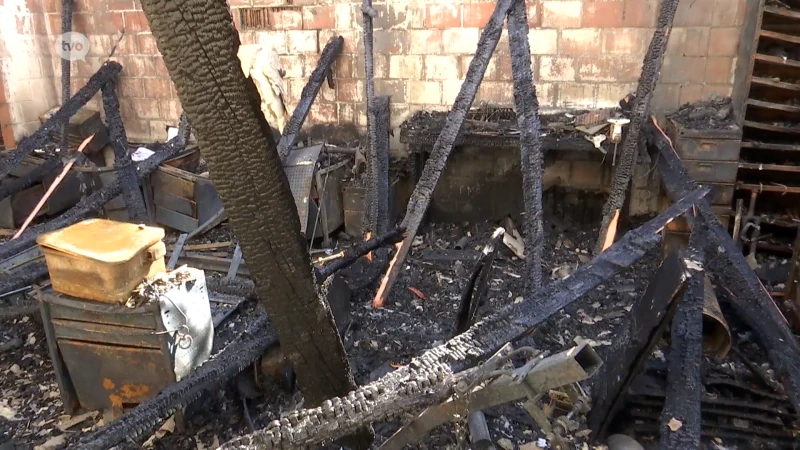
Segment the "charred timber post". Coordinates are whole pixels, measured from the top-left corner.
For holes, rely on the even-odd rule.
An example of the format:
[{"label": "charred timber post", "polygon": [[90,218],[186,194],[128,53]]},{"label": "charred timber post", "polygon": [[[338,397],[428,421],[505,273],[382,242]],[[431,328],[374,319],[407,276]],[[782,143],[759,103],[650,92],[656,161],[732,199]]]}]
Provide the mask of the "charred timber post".
[{"label": "charred timber post", "polygon": [[[390,125],[390,97],[382,96],[374,99],[372,116],[374,133],[376,139],[374,144],[375,162],[374,178],[376,182],[375,197],[375,227],[371,236],[381,236],[386,234],[389,229],[389,149],[390,141],[389,137]],[[381,247],[376,253],[376,259],[383,267],[388,259],[388,250]]]},{"label": "charred timber post", "polygon": [[[71,96],[71,61],[67,58],[61,58],[61,70],[62,106]],[[62,0],[61,30],[62,36],[70,36],[66,33],[72,32],[73,12],[73,0]],[[67,151],[68,147],[68,118],[66,123],[61,124],[61,132],[60,147],[63,151]]]},{"label": "charred timber post", "polygon": [[143,224],[149,221],[135,168],[130,156],[127,137],[120,113],[120,104],[116,89],[116,80],[109,80],[102,86],[102,94],[103,104],[109,126],[109,136],[113,144],[115,159],[114,165],[122,192],[122,196],[126,206],[129,218],[128,222]]},{"label": "charred timber post", "polygon": [[340,36],[334,36],[328,41],[321,54],[316,67],[310,76],[308,81],[302,91],[300,99],[289,121],[282,132],[281,138],[278,144],[278,153],[281,161],[285,160],[297,141],[300,131],[313,103],[317,96],[322,85],[326,78],[326,74],[330,72],[333,64],[343,49],[344,39]]},{"label": "charred timber post", "polygon": [[[705,230],[701,231],[701,227],[696,227],[690,239],[689,249],[684,266],[686,279],[683,298],[672,321],[671,342],[665,404],[662,412],[660,446],[660,450],[679,450],[700,448],[701,426],[701,403],[703,388],[701,376],[703,328],[703,308],[705,273],[703,267],[705,261],[702,241],[705,237]],[[681,426],[676,430],[670,429],[670,423],[674,420],[681,421]]]},{"label": "charred timber post", "polygon": [[[706,251],[709,269],[732,293],[731,302],[737,312],[752,329],[776,370],[778,378],[785,387],[796,414],[800,414],[800,346],[790,329],[786,320],[761,282],[712,210],[708,201],[700,201],[696,207],[699,214],[695,217],[687,213],[686,218],[691,228],[702,223],[707,227],[706,238]],[[657,167],[667,194],[673,200],[694,189],[697,185],[688,173],[666,137],[651,122],[646,129],[647,135],[657,150]]]},{"label": "charred timber post", "polygon": [[117,62],[109,61],[104,63],[98,71],[89,78],[86,85],[73,96],[63,103],[60,109],[44,122],[31,136],[21,139],[16,148],[9,157],[0,162],[0,179],[5,179],[9,173],[35,149],[43,148],[56,130],[63,124],[68,123],[69,119],[95,95],[107,81],[115,79],[123,67]]},{"label": "charred timber post", "polygon": [[643,128],[648,120],[648,110],[660,73],[679,0],[664,0],[661,6],[657,26],[644,59],[641,75],[631,113],[631,121],[624,139],[621,155],[615,170],[609,197],[604,207],[599,236],[594,251],[596,255],[613,242],[616,235],[617,222],[624,202],[632,174],[637,152],[638,141]]},{"label": "charred timber post", "polygon": [[[294,365],[300,390],[308,404],[316,406],[328,398],[346,394],[356,386],[331,310],[314,279],[311,262],[300,228],[299,216],[275,143],[269,138],[271,130],[260,109],[259,97],[252,80],[245,78],[237,53],[240,42],[228,5],[225,1],[187,0],[177,2],[170,0],[142,0],[142,6],[184,109],[189,117],[201,150],[257,287],[260,301],[265,306],[281,343],[281,348]],[[326,69],[342,46],[342,37],[334,37],[323,55],[327,63],[315,70],[311,77],[319,76],[314,93],[325,78]],[[368,432],[358,436],[365,441],[372,438]],[[308,95],[303,101],[310,103],[314,95]]]},{"label": "charred timber post", "polygon": [[373,235],[377,235],[378,207],[378,186],[379,182],[378,173],[378,159],[376,146],[377,136],[375,128],[374,66],[373,18],[377,15],[372,6],[372,0],[362,0],[361,10],[362,12],[363,34],[365,53],[365,81],[367,116],[367,149],[366,154],[367,170],[366,203],[362,219],[362,229],[366,239]]},{"label": "charred timber post", "polygon": [[404,230],[401,228],[397,228],[390,232],[373,238],[357,245],[347,248],[344,252],[344,256],[319,269],[317,273],[318,280],[322,280],[351,265],[359,259],[371,251],[391,245],[401,241],[404,236]]},{"label": "charred timber post", "polygon": [[[37,237],[42,234],[69,226],[92,215],[105,206],[108,202],[122,194],[122,188],[118,179],[96,192],[83,198],[72,208],[58,217],[47,222],[29,228],[17,239],[0,244],[0,260],[10,257],[33,246]],[[184,148],[185,143],[178,138],[173,138],[166,150],[157,153],[137,165],[137,175],[140,181],[146,177],[165,161],[178,155]]]},{"label": "charred timber post", "polygon": [[518,338],[554,314],[624,269],[634,264],[661,241],[660,231],[671,221],[683,214],[709,193],[710,189],[706,187],[696,190],[644,225],[627,233],[607,250],[576,270],[570,277],[548,285],[519,304],[510,305],[479,322],[463,333],[413,359],[409,364],[396,370],[376,381],[349,393],[345,396],[327,401],[320,407],[292,412],[286,421],[273,421],[267,428],[229,442],[220,448],[229,450],[289,449],[342,436],[368,423],[393,417],[406,411],[415,411],[436,402],[424,387],[423,380],[441,383],[452,378],[452,374],[464,371],[498,350],[508,342]]},{"label": "charred timber post", "polygon": [[544,243],[543,213],[542,206],[542,190],[543,154],[540,131],[539,104],[532,76],[531,67],[530,47],[528,39],[529,32],[525,0],[517,0],[508,14],[508,29],[514,87],[514,100],[516,107],[518,126],[520,130],[520,148],[522,175],[522,182],[525,210],[524,224],[526,260],[525,269],[525,293],[529,294],[542,287],[542,255]]},{"label": "charred timber post", "polygon": [[430,203],[431,197],[445,166],[467,113],[473,102],[490,60],[500,38],[505,18],[515,0],[499,0],[489,21],[480,36],[475,56],[470,63],[469,68],[458,95],[442,129],[432,149],[428,160],[412,194],[402,225],[409,233],[390,263],[388,272],[383,278],[373,303],[373,307],[382,307],[399,273]]}]

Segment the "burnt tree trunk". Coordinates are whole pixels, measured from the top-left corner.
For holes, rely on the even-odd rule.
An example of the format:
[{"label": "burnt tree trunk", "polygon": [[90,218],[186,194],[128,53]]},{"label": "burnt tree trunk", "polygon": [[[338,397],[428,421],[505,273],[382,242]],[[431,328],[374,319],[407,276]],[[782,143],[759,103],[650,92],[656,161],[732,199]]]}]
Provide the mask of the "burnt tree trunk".
[{"label": "burnt tree trunk", "polygon": [[230,223],[239,241],[250,271],[257,284],[259,297],[265,305],[284,351],[291,360],[298,375],[298,384],[308,404],[318,405],[328,398],[345,394],[356,387],[329,305],[317,292],[294,201],[274,143],[268,136],[271,131],[260,110],[258,94],[252,81],[245,78],[236,54],[240,43],[226,0],[186,0],[179,2],[164,0],[143,0],[142,5],[183,107],[192,124],[198,143],[229,217]]},{"label": "burnt tree trunk", "polygon": [[599,236],[594,251],[596,255],[613,242],[613,237],[616,233],[616,223],[623,205],[635,162],[640,135],[648,119],[648,108],[659,77],[667,45],[672,28],[679,0],[665,0],[661,6],[657,26],[644,59],[641,75],[631,113],[631,121],[623,143],[621,155],[614,174],[610,195],[604,207]]},{"label": "burnt tree trunk", "polygon": [[525,292],[528,296],[542,287],[542,255],[544,240],[542,201],[542,188],[543,155],[540,132],[539,106],[531,70],[530,46],[528,39],[528,26],[525,0],[517,0],[508,13],[508,28],[514,86],[514,100],[516,105],[518,126],[520,130],[520,147],[525,213],[524,221],[525,243]]}]

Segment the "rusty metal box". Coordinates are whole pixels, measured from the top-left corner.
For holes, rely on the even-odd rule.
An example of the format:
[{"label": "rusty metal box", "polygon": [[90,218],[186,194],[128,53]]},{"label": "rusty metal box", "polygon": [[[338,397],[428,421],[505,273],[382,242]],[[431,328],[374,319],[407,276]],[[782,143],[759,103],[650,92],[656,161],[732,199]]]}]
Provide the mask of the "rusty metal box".
[{"label": "rusty metal box", "polygon": [[729,130],[696,130],[683,127],[672,119],[668,119],[666,133],[672,141],[676,151],[681,158],[685,160],[730,161],[738,161],[739,157],[741,141],[741,129],[737,127]]},{"label": "rusty metal box", "polygon": [[184,267],[163,277],[172,286],[160,295],[152,295],[135,308],[88,301],[61,293],[49,288],[38,293],[42,306],[41,311],[49,350],[66,413],[72,414],[80,409],[93,410],[109,410],[118,414],[125,408],[145,401],[153,397],[170,384],[184,378],[209,358],[213,341],[213,327],[204,274],[201,270]]}]

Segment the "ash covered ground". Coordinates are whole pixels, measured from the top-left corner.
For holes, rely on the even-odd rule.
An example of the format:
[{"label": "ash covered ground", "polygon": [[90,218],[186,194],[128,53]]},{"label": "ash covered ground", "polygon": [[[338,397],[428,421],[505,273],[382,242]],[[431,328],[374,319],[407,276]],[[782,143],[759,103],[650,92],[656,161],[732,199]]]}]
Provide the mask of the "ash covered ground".
[{"label": "ash covered ground", "polygon": [[[484,223],[475,225],[433,225],[417,242],[385,308],[376,310],[369,307],[374,290],[360,290],[351,301],[353,323],[344,340],[356,381],[366,383],[409,361],[414,356],[452,337],[461,294],[474,262],[439,264],[423,260],[423,256],[429,249],[451,249],[462,236],[468,236],[467,249],[480,249],[488,240],[497,224]],[[29,448],[49,442],[55,445],[44,448],[63,448],[60,439],[74,443],[81,435],[102,425],[102,415],[88,417],[81,423],[71,425],[65,417],[41,324],[36,314],[0,321],[0,344],[17,337],[23,341],[21,347],[0,353],[0,449]],[[582,340],[590,340],[603,358],[609,357],[604,351],[614,338],[616,330],[627,317],[632,302],[643,293],[661,258],[661,248],[655,248],[634,267],[621,273],[550,319],[520,343],[555,352],[567,349]],[[187,409],[186,429],[164,434],[150,444],[157,449],[192,450],[210,448],[248,431],[243,418],[243,405],[230,381],[223,387],[202,397]],[[563,278],[590,259],[589,251],[596,236],[594,224],[566,217],[558,220],[558,226],[547,223],[545,273],[548,280]],[[520,404],[508,404],[485,412],[494,442],[501,448],[536,449],[537,440],[544,435]],[[502,245],[490,277],[489,300],[480,309],[481,317],[509,303],[521,301],[523,263]],[[249,400],[250,412],[257,428],[301,405],[301,395],[283,392],[277,384],[268,388],[262,397]],[[416,449],[460,449],[454,425],[448,424],[435,429]],[[397,430],[402,421],[373,424],[377,435],[374,449]],[[224,226],[212,231],[200,241],[219,242],[230,241],[233,234]],[[584,426],[572,435],[574,448],[594,448],[583,444],[587,434]],[[215,347],[221,347],[230,336],[231,324],[226,322],[218,333]],[[763,354],[755,347],[752,358],[763,364]],[[361,271],[360,267],[354,266],[349,273]]]}]

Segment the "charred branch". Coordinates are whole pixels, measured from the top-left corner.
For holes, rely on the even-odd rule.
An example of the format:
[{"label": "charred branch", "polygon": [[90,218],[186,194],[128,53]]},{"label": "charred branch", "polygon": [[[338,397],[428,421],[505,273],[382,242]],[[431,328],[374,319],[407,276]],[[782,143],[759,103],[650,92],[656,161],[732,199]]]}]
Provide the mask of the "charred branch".
[{"label": "charred branch", "polygon": [[401,228],[396,228],[391,232],[381,235],[359,244],[348,248],[343,251],[343,256],[318,270],[317,275],[318,280],[323,280],[335,273],[353,264],[360,258],[372,251],[381,248],[400,242],[404,236],[404,230]]},{"label": "charred branch", "polygon": [[459,314],[458,312],[455,335],[457,335],[464,332],[474,324],[477,317],[478,308],[486,299],[486,295],[488,291],[488,280],[495,257],[496,253],[496,248],[505,233],[504,229],[500,228],[495,231],[490,240],[483,249],[483,255],[477,264],[470,278],[465,286],[461,296]]},{"label": "charred branch", "polygon": [[120,64],[109,60],[94,74],[89,79],[86,85],[64,103],[61,108],[45,121],[39,129],[33,134],[20,140],[15,150],[4,160],[0,162],[0,179],[5,179],[12,170],[20,164],[33,150],[43,148],[55,132],[63,125],[68,123],[69,119],[97,93],[105,83],[116,78],[122,68]]},{"label": "charred branch", "polygon": [[638,141],[643,128],[648,120],[648,110],[660,73],[679,0],[664,0],[661,6],[657,26],[644,59],[643,68],[630,115],[631,122],[625,136],[619,161],[616,166],[609,197],[604,207],[599,236],[594,251],[596,255],[613,242],[616,234],[617,221],[624,202],[632,174],[637,152]]},{"label": "charred branch", "polygon": [[[71,97],[71,61],[67,58],[61,58],[61,92],[62,104]],[[72,30],[73,14],[73,0],[62,0],[61,27],[62,39],[68,39],[69,34]],[[66,151],[68,147],[68,136],[67,132],[69,117],[67,121],[61,124],[61,132],[60,147],[62,151]]]},{"label": "charred branch", "polygon": [[633,381],[643,370],[645,362],[653,350],[675,310],[678,301],[674,301],[683,287],[685,278],[683,261],[678,253],[673,252],[664,260],[649,284],[643,296],[634,303],[628,320],[617,333],[617,337],[608,351],[607,363],[603,367],[594,382],[592,408],[587,418],[588,424],[596,439],[604,439],[607,430],[615,415],[624,403],[629,387]]},{"label": "charred branch", "polygon": [[525,277],[525,292],[529,294],[542,287],[542,254],[544,243],[542,200],[543,149],[540,132],[539,105],[532,76],[526,5],[524,0],[517,0],[508,15],[508,28],[514,86],[514,99],[516,107],[517,121],[520,132],[520,147],[522,179],[525,212],[524,221],[524,235],[526,256]]},{"label": "charred branch", "polygon": [[[690,226],[703,225],[707,227],[706,238],[706,254],[709,269],[732,294],[730,300],[738,314],[752,329],[776,370],[779,379],[784,385],[796,413],[800,413],[800,348],[785,319],[775,303],[747,262],[739,249],[713,212],[708,201],[703,200],[697,204],[697,215],[687,214],[686,219]],[[648,138],[656,150],[657,167],[667,194],[673,201],[698,186],[687,172],[666,136],[651,123],[646,128]]]},{"label": "charred branch", "polygon": [[[674,317],[671,330],[671,345],[665,403],[661,420],[661,429],[660,448],[664,450],[679,450],[693,448],[700,448],[701,426],[701,402],[704,388],[701,377],[703,326],[703,307],[705,276],[703,268],[704,254],[702,247],[703,234],[698,226],[692,235],[687,259],[686,270],[687,280],[682,300]],[[681,426],[675,430],[675,420],[680,422]]]},{"label": "charred branch", "polygon": [[108,124],[109,136],[114,148],[114,164],[121,189],[123,199],[126,205],[130,223],[146,223],[148,219],[142,194],[136,173],[136,169],[131,159],[129,152],[127,137],[120,113],[120,104],[116,89],[116,81],[112,79],[106,82],[102,88],[103,104]]},{"label": "charred branch", "polygon": [[408,253],[430,203],[431,197],[445,166],[468,111],[472,104],[487,67],[501,35],[504,20],[515,0],[499,0],[489,21],[480,36],[476,53],[470,64],[465,78],[444,126],[432,149],[430,156],[411,196],[402,225],[408,232],[407,237],[389,265],[389,270],[382,280],[376,296],[372,305],[379,308],[384,304],[394,283],[402,268],[404,259]]},{"label": "charred branch", "polygon": [[[72,208],[60,216],[45,223],[31,227],[24,232],[19,238],[3,243],[0,247],[0,260],[10,257],[33,246],[37,237],[42,234],[69,226],[95,214],[105,206],[108,202],[122,194],[122,187],[118,179],[96,192],[83,198]],[[156,169],[163,162],[176,156],[184,149],[183,145],[178,145],[179,139],[175,138],[164,150],[137,164],[137,177],[141,181]]]},{"label": "charred branch", "polygon": [[289,449],[337,438],[372,422],[387,419],[405,411],[412,411],[437,402],[445,394],[437,390],[427,395],[419,395],[426,389],[430,392],[455,379],[455,374],[466,370],[497,351],[505,344],[523,335],[546,319],[635,262],[661,241],[660,230],[669,222],[684,213],[709,192],[709,188],[701,188],[670,207],[660,215],[638,228],[629,232],[607,250],[576,270],[571,276],[551,284],[517,304],[510,305],[479,322],[463,333],[413,359],[408,366],[402,367],[376,381],[351,392],[346,396],[325,401],[321,407],[296,411],[285,421],[274,421],[264,430],[233,440],[221,448],[227,449]]},{"label": "charred branch", "polygon": [[303,89],[298,104],[284,130],[278,144],[278,153],[281,161],[284,160],[296,143],[302,126],[321,87],[334,62],[343,49],[344,39],[340,36],[335,36],[330,39],[324,48],[320,56],[317,66],[311,74],[307,83]]},{"label": "charred branch", "polygon": [[167,387],[155,397],[142,403],[102,428],[82,438],[75,448],[105,450],[129,439],[136,440],[148,436],[158,428],[164,420],[199,397],[204,393],[216,388],[250,366],[262,353],[265,349],[277,342],[276,334],[272,330],[266,315],[260,314],[251,321],[240,338],[229,344],[218,354],[198,368],[189,376]]}]

